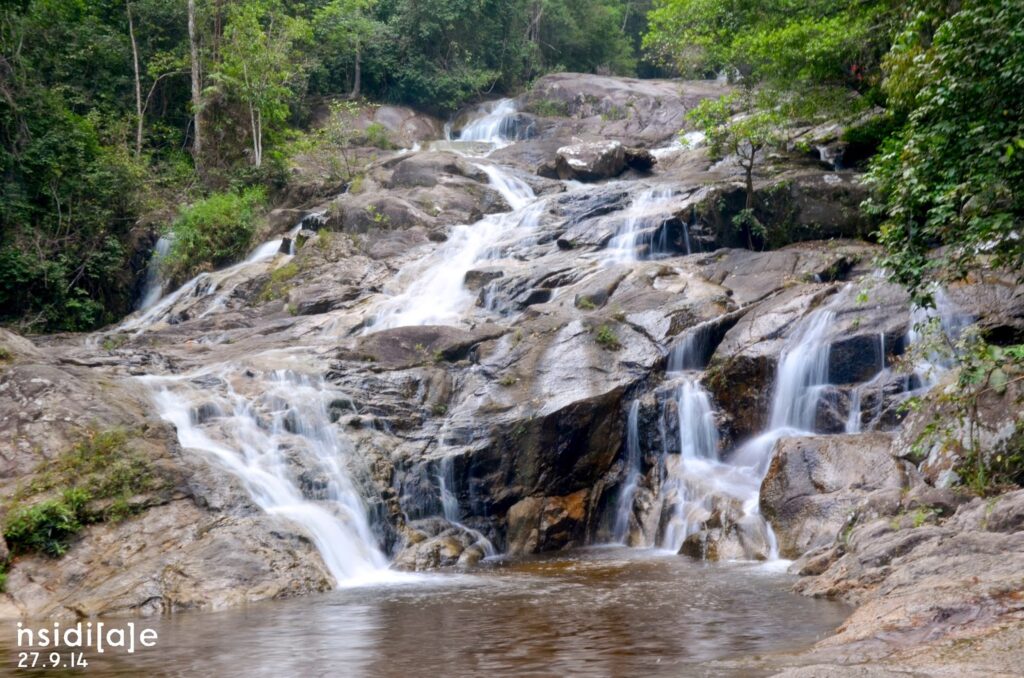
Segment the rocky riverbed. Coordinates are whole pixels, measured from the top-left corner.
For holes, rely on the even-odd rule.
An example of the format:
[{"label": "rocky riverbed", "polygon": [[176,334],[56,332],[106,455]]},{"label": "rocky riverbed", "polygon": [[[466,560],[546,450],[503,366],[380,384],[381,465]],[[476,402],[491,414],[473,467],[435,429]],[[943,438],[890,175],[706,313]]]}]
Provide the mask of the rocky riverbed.
[{"label": "rocky riverbed", "polygon": [[[852,163],[862,149],[848,147],[835,126],[793,130],[793,151],[766,157],[755,174],[758,216],[766,231],[755,242],[732,224],[746,197],[739,167],[675,142],[686,109],[725,89],[715,82],[646,81],[559,74],[543,78],[519,99],[467,111],[448,126],[410,111],[385,107],[370,116],[413,151],[371,152],[357,186],[325,187],[314,168],[297,168],[289,202],[273,213],[268,243],[239,265],[193,278],[116,326],[90,336],[19,337],[0,330],[0,491],[11,506],[52,496],[76,446],[107,431],[120,431],[119,449],[139,459],[126,515],[114,520],[101,504],[61,558],[19,554],[12,562],[0,611],[6,617],[58,618],[209,610],[333,589],[339,582],[386,580],[395,569],[468,569],[497,554],[519,556],[610,542],[682,552],[681,558],[754,561],[792,558],[798,592],[857,606],[840,631],[803,654],[781,658],[786,675],[1014,675],[1019,668],[1024,599],[1024,491],[977,499],[956,486],[955,459],[940,446],[922,449],[921,435],[938,410],[928,398],[948,385],[949,372],[915,352],[922,312],[872,265],[878,248],[865,240],[873,228],[856,208],[867,194]],[[975,323],[991,336],[1020,340],[1024,332],[1024,290],[996,271],[941,292],[933,321],[949,335]],[[997,448],[1021,431],[1020,393],[1012,388],[980,404],[987,444]],[[904,402],[916,395],[924,404],[909,414]]]}]

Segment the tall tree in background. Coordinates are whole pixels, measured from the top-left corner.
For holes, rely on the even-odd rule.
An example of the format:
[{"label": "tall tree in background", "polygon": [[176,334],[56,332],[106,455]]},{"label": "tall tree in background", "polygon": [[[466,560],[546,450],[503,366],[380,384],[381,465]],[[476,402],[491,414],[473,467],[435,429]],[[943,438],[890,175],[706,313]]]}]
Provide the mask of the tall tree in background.
[{"label": "tall tree in background", "polygon": [[875,207],[885,219],[880,238],[888,253],[886,263],[899,281],[907,285],[920,303],[931,303],[930,283],[955,281],[981,266],[1003,267],[1024,278],[1024,114],[1024,4],[1014,0],[967,0],[952,7],[920,0],[910,8],[913,18],[899,36],[885,62],[885,88],[894,122],[905,121],[874,160],[870,176],[879,194]]},{"label": "tall tree in background", "polygon": [[234,7],[225,29],[224,41],[221,47],[221,60],[209,77],[226,95],[240,102],[246,110],[251,137],[253,165],[257,168],[262,166],[264,155],[264,140],[267,130],[284,122],[287,118],[289,102],[296,96],[295,88],[304,77],[305,69],[295,50],[298,43],[309,38],[309,25],[303,19],[287,16],[274,4],[265,9],[257,2]]},{"label": "tall tree in background", "polygon": [[195,0],[188,0],[187,8],[191,83],[191,102],[193,118],[193,138],[192,149],[194,161],[197,171],[202,172],[203,139],[202,112],[202,91],[201,66],[199,48],[199,41],[196,23],[196,11]]},{"label": "tall tree in background", "polygon": [[377,0],[332,0],[316,12],[313,20],[314,30],[321,48],[331,51],[335,57],[342,55],[351,55],[353,66],[352,86],[348,96],[353,99],[360,97],[362,78],[362,61],[366,46],[378,40],[383,33],[384,25],[374,17]]}]

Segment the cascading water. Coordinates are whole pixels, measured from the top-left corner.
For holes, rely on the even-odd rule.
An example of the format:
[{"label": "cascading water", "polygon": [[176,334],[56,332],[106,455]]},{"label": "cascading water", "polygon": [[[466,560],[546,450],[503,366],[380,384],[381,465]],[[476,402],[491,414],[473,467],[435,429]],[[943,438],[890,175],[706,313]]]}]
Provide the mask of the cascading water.
[{"label": "cascading water", "polygon": [[[447,456],[442,458],[438,466],[437,482],[443,516],[448,523],[460,528],[475,538],[477,544],[483,552],[485,557],[492,557],[497,555],[497,551],[490,540],[478,531],[471,528],[460,522],[462,515],[455,489],[452,456]],[[444,438],[442,433],[438,438]]]},{"label": "cascading water", "polygon": [[339,586],[385,580],[397,576],[387,570],[387,562],[367,521],[366,508],[346,469],[351,460],[351,445],[339,436],[328,414],[329,402],[339,397],[322,383],[296,373],[280,370],[264,374],[226,365],[217,371],[170,377],[142,377],[150,387],[160,416],[174,426],[182,448],[204,455],[236,477],[261,509],[296,524],[310,537]]},{"label": "cascading water", "polygon": [[467,309],[475,303],[476,296],[464,286],[465,274],[482,261],[500,257],[500,241],[510,238],[521,239],[537,227],[545,205],[543,200],[536,200],[533,191],[525,182],[491,165],[479,165],[480,169],[488,175],[491,186],[501,194],[513,209],[509,212],[488,215],[474,224],[453,227],[447,241],[419,266],[409,272],[414,276],[402,292],[382,304],[369,331],[404,326],[436,324],[459,324]]},{"label": "cascading water", "polygon": [[603,254],[603,261],[607,264],[625,264],[632,263],[645,256],[667,250],[667,244],[655,242],[656,232],[665,220],[665,206],[673,197],[674,191],[671,187],[661,186],[646,189],[638,193],[624,216],[625,220],[609,243]]},{"label": "cascading water", "polygon": [[713,507],[709,490],[715,485],[715,477],[722,466],[718,460],[719,439],[710,397],[694,375],[686,375],[676,392],[675,399],[678,422],[680,455],[674,464],[665,459],[666,473],[663,493],[669,505],[673,507],[670,520],[665,527],[661,542],[662,547],[678,552],[686,538],[696,530],[701,520],[709,514]]},{"label": "cascading water", "polygon": [[[202,314],[204,316],[215,312],[223,307],[236,286],[230,283],[239,274],[247,272],[253,265],[269,262],[280,253],[286,239],[278,238],[259,245],[244,261],[217,271],[201,273],[185,283],[175,291],[153,302],[138,313],[127,318],[113,331],[140,334],[171,315],[175,306],[180,300],[190,297],[202,298],[214,297]],[[301,227],[301,223],[289,232],[288,237],[293,238]]]},{"label": "cascading water", "polygon": [[639,400],[634,400],[631,404],[627,418],[626,457],[626,478],[618,499],[613,530],[613,540],[624,544],[628,537],[635,496],[639,483],[641,467],[639,433]]},{"label": "cascading water", "polygon": [[147,266],[145,280],[137,310],[146,310],[158,302],[163,294],[166,282],[163,277],[162,264],[170,250],[172,240],[168,237],[162,235],[157,241]]},{"label": "cascading water", "polygon": [[463,141],[483,142],[496,146],[504,145],[515,139],[516,135],[515,127],[517,110],[513,99],[501,99],[494,103],[492,108],[483,116],[472,121],[461,130],[458,140]]}]

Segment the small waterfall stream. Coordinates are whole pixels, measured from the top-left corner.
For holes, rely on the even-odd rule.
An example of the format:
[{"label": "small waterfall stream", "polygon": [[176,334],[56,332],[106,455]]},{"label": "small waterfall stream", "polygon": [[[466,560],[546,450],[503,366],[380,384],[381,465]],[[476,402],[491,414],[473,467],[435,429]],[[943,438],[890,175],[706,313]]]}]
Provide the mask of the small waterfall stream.
[{"label": "small waterfall stream", "polygon": [[169,377],[142,377],[152,391],[159,415],[175,427],[182,448],[200,453],[238,478],[260,509],[296,524],[311,538],[338,586],[386,580],[399,575],[388,572],[386,559],[367,520],[366,507],[350,475],[351,445],[340,437],[327,412],[331,401],[339,397],[321,382],[284,369],[263,374],[226,365],[215,371]]},{"label": "small waterfall stream", "polygon": [[403,272],[402,278],[411,278],[402,291],[381,305],[368,332],[402,326],[460,324],[467,309],[475,303],[476,295],[466,288],[464,282],[466,273],[481,262],[500,256],[499,243],[507,239],[522,239],[537,227],[545,204],[545,200],[537,200],[531,188],[523,181],[495,166],[481,164],[479,168],[488,175],[492,187],[501,194],[513,209],[509,212],[488,215],[474,224],[456,226],[452,230],[447,241],[427,257],[422,264]]},{"label": "small waterfall stream", "polygon": [[[629,264],[655,253],[668,251],[667,243],[660,243],[655,240],[658,227],[665,221],[665,206],[673,197],[675,193],[673,188],[666,186],[657,186],[638,192],[624,215],[625,220],[602,253],[603,261],[607,264]],[[690,254],[687,236],[687,254]]]},{"label": "small waterfall stream", "polygon": [[497,101],[490,105],[492,107],[484,115],[473,120],[462,129],[458,137],[458,141],[471,141],[487,143],[496,146],[504,145],[515,139],[515,117],[517,110],[513,99],[506,98]]},{"label": "small waterfall stream", "polygon": [[166,236],[161,236],[156,243],[146,269],[146,278],[139,299],[139,303],[136,310],[145,310],[151,307],[159,301],[163,294],[166,283],[162,270],[163,263],[171,247],[171,239]]}]

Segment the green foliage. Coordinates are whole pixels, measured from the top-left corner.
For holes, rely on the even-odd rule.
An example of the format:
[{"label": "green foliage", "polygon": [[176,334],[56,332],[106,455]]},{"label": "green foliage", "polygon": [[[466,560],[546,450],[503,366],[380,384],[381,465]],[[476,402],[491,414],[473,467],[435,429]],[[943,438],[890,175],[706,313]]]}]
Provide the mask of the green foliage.
[{"label": "green foliage", "polygon": [[568,107],[565,102],[549,99],[541,99],[530,102],[527,107],[528,111],[542,117],[564,117],[568,115]]},{"label": "green foliage", "polygon": [[171,228],[172,245],[164,262],[169,276],[175,279],[182,279],[203,270],[217,267],[239,259],[244,255],[250,246],[265,199],[265,192],[260,188],[251,188],[239,193],[229,192],[213,194],[184,209]]},{"label": "green foliage", "polygon": [[394,149],[395,147],[391,140],[387,129],[379,123],[374,123],[369,124],[364,132],[367,144],[374,147],[386,150]]},{"label": "green foliage", "polygon": [[60,498],[48,500],[31,506],[17,509],[7,516],[4,528],[4,537],[12,553],[16,555],[24,553],[39,552],[55,558],[63,555],[67,550],[69,540],[83,528],[82,514],[86,498],[83,491],[68,489]]},{"label": "green foliage", "polygon": [[225,30],[220,62],[210,76],[220,94],[236,100],[248,111],[253,165],[258,168],[263,164],[264,133],[272,133],[288,119],[290,102],[305,83],[305,64],[296,50],[298,45],[312,37],[308,23],[305,19],[288,15],[277,2],[250,2],[237,4],[231,10]]},{"label": "green foliage", "polygon": [[888,93],[896,111],[906,116],[907,123],[885,143],[872,165],[870,177],[879,195],[868,207],[885,218],[879,237],[887,252],[884,261],[898,281],[908,286],[919,303],[930,304],[929,282],[961,279],[974,267],[989,265],[1024,272],[1024,239],[1019,237],[1024,209],[1024,108],[1024,52],[1018,48],[1024,38],[1024,5],[1012,0],[963,2],[951,16],[935,11],[931,2],[917,2],[918,15],[898,38],[886,60]]},{"label": "green foliage", "polygon": [[296,261],[292,261],[277,268],[271,272],[270,277],[259,296],[262,301],[269,301],[287,296],[291,288],[290,281],[302,270]]},{"label": "green foliage", "polygon": [[596,330],[595,337],[595,341],[603,348],[614,351],[621,349],[621,344],[614,330],[609,325],[602,325]]},{"label": "green foliage", "polygon": [[793,91],[798,84],[807,87],[840,86],[863,90],[877,84],[879,65],[898,17],[898,5],[882,0],[853,3],[832,0],[810,3],[795,3],[788,0],[742,0],[738,2],[719,2],[715,0],[657,0],[649,16],[649,30],[643,41],[653,58],[675,66],[682,75],[701,76],[723,72],[731,78],[770,83]]}]

